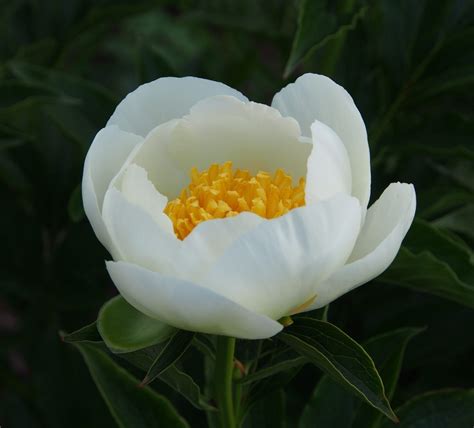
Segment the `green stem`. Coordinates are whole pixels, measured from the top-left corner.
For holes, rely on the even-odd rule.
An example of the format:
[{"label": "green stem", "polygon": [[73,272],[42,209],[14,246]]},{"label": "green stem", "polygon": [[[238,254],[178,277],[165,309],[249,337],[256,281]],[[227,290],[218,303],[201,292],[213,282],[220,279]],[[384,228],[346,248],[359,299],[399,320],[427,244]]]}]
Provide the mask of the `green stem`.
[{"label": "green stem", "polygon": [[236,428],[235,419],[233,397],[233,378],[234,360],[235,338],[233,338],[222,336],[218,336],[217,339],[216,359],[215,372],[215,381],[216,397],[218,405],[221,423],[222,428]]}]

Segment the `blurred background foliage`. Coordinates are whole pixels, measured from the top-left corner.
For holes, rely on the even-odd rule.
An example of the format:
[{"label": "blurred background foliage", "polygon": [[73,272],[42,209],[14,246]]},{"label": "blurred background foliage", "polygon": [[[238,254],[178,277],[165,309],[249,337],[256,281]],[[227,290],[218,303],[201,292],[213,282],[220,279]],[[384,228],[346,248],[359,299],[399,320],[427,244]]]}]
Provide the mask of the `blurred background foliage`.
[{"label": "blurred background foliage", "polygon": [[[306,71],[327,74],[349,90],[366,121],[371,149],[373,181],[372,202],[390,181],[414,182],[418,197],[417,220],[393,266],[378,279],[331,304],[329,319],[361,342],[377,334],[403,327],[427,327],[410,341],[393,401],[395,408],[413,395],[436,389],[474,386],[474,276],[473,263],[474,223],[474,1],[455,0],[337,0],[194,0],[156,1],[94,0],[4,0],[0,1],[0,149],[1,235],[2,249],[0,283],[0,424],[5,427],[94,427],[115,426],[77,350],[59,341],[58,330],[72,331],[95,319],[99,307],[116,292],[103,267],[108,256],[96,239],[82,212],[79,186],[85,154],[96,132],[103,126],[121,98],[142,83],[164,76],[193,75],[226,82],[257,102],[269,103],[274,93]],[[321,375],[317,369],[306,366],[286,388],[286,424],[292,427]],[[206,426],[205,417],[159,381],[152,386],[167,395],[192,426]],[[187,364],[198,373],[201,363],[191,355]],[[263,399],[258,408],[273,405]]]}]

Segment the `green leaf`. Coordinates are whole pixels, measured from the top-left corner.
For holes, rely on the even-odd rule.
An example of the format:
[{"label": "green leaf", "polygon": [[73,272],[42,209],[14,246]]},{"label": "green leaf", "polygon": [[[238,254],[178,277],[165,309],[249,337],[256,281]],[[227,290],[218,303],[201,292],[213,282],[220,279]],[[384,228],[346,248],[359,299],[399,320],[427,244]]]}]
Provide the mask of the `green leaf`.
[{"label": "green leaf", "polygon": [[[364,349],[369,353],[374,361],[382,379],[385,387],[387,398],[392,399],[396,388],[406,347],[409,341],[416,335],[425,329],[409,328],[402,328],[373,337],[363,344]],[[377,427],[382,419],[382,416],[371,407],[362,404],[357,413],[353,424],[353,428],[373,428]]]},{"label": "green leaf", "polygon": [[361,346],[338,328],[330,323],[308,318],[295,318],[294,324],[284,330],[277,337],[297,352],[308,359],[337,381],[391,419],[396,422],[397,418],[391,408],[385,393],[382,381],[373,361]]},{"label": "green leaf", "polygon": [[81,353],[99,390],[111,413],[119,426],[124,428],[137,427],[171,427],[181,428],[189,426],[186,422],[176,411],[168,400],[147,387],[138,388],[138,381],[125,370],[113,362],[108,355],[91,344],[75,342],[75,345]]},{"label": "green leaf", "polygon": [[441,217],[437,219],[433,224],[438,227],[445,228],[457,233],[464,234],[474,240],[474,229],[472,225],[474,217],[474,202]]},{"label": "green leaf", "polygon": [[[215,411],[215,407],[209,404],[209,399],[203,395],[199,386],[192,377],[180,370],[174,365],[172,365],[159,375],[159,380],[163,381],[190,402],[196,408],[208,411]],[[162,345],[156,345],[152,347],[128,353],[118,354],[119,356],[135,366],[145,371],[149,369],[161,351],[163,347]]]},{"label": "green leaf", "polygon": [[60,335],[63,341],[67,343],[82,342],[102,342],[102,339],[97,331],[97,327],[96,322],[94,322],[81,328],[71,333],[67,334],[60,332]]},{"label": "green leaf", "polygon": [[[299,428],[314,427],[312,426],[347,428],[375,428],[380,422],[383,416],[372,407],[360,402],[338,383],[335,382],[326,374],[317,385],[309,401],[305,407],[301,418]],[[402,328],[373,337],[363,344],[364,349],[371,355],[380,374],[386,388],[388,398],[392,398],[397,382],[405,350],[410,339],[423,330],[414,328]],[[333,402],[338,402],[338,412],[333,412]]]},{"label": "green leaf", "polygon": [[286,414],[285,410],[286,398],[285,393],[283,389],[278,389],[271,392],[257,402],[245,420],[245,428],[286,428]]},{"label": "green leaf", "polygon": [[[305,60],[325,45],[328,41],[343,37],[349,31],[355,28],[359,20],[363,18],[367,10],[367,6],[361,6],[354,12],[343,11],[340,13],[331,12],[327,0],[301,0],[299,8],[298,25],[288,61],[285,68],[284,77],[287,78],[299,64]],[[338,5],[343,2],[338,1]]]},{"label": "green leaf", "polygon": [[171,337],[151,366],[141,384],[149,384],[172,365],[179,360],[191,344],[194,337],[194,332],[191,332],[183,330],[179,330]]},{"label": "green leaf", "polygon": [[[214,411],[217,409],[209,403],[209,399],[202,394],[200,388],[190,376],[172,365],[160,374],[159,379],[164,382],[185,398],[195,407],[202,410],[210,411]],[[69,334],[60,333],[62,340],[67,343],[86,342],[93,344],[99,349],[107,352],[111,352],[105,345],[96,328],[96,322],[95,322]],[[146,372],[150,367],[163,348],[162,344],[128,353],[124,353],[118,354],[119,357],[136,367]]]},{"label": "green leaf", "polygon": [[191,403],[196,408],[207,411],[214,411],[217,409],[210,404],[208,399],[202,394],[200,388],[190,376],[172,365],[160,374],[159,379],[166,383],[169,386],[179,393]]},{"label": "green leaf", "polygon": [[[423,394],[412,399],[399,408],[397,412],[400,418],[400,423],[397,428],[471,428],[474,421],[474,389],[467,390],[447,389],[448,390],[435,391]],[[394,426],[387,421],[384,421],[380,428],[391,428]]]},{"label": "green leaf", "polygon": [[274,375],[282,371],[289,370],[287,369],[302,366],[309,361],[304,357],[297,357],[295,358],[278,362],[268,366],[261,369],[256,372],[246,376],[239,380],[242,385],[246,385],[251,383]]},{"label": "green leaf", "polygon": [[147,316],[137,310],[129,304],[120,296],[116,296],[103,305],[99,313],[97,323],[97,327],[100,334],[107,346],[115,353],[130,352],[151,346],[152,345],[163,342],[176,332],[175,328]]},{"label": "green leaf", "polygon": [[413,225],[398,256],[386,272],[377,279],[390,284],[398,285],[433,294],[452,300],[470,307],[474,307],[474,267],[472,251],[462,242],[445,232],[421,220],[416,220]]},{"label": "green leaf", "polygon": [[[329,427],[346,428],[351,428],[352,424],[353,416],[357,403],[352,395],[348,393],[340,384],[333,381],[328,375],[324,375],[318,383],[304,409],[297,428]],[[337,402],[337,412],[333,405]]]}]

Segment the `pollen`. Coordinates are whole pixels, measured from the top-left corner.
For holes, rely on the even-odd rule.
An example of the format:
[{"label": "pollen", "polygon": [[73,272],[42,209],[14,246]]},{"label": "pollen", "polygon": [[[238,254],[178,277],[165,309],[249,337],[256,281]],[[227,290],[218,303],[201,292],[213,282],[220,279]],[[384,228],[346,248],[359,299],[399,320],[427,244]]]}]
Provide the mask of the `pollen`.
[{"label": "pollen", "polygon": [[305,178],[300,178],[297,185],[293,186],[293,178],[282,169],[277,169],[273,175],[264,171],[259,171],[254,177],[248,170],[242,169],[233,170],[232,161],[221,164],[213,164],[206,170],[202,171],[192,168],[190,173],[191,182],[187,188],[183,189],[179,197],[169,202],[164,211],[172,221],[176,236],[181,240],[185,239],[198,224],[204,221],[214,219],[232,217],[244,212],[251,212],[267,219],[271,219],[284,215],[294,208],[305,206]]}]

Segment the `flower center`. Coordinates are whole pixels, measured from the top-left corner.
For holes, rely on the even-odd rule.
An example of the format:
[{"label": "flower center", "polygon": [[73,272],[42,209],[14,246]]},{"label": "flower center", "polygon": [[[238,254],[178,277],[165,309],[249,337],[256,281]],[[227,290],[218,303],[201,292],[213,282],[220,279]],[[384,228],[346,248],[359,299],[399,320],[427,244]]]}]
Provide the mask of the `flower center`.
[{"label": "flower center", "polygon": [[273,176],[268,172],[260,171],[253,177],[248,170],[239,170],[233,171],[232,162],[228,161],[221,165],[213,164],[206,170],[200,172],[194,167],[191,171],[191,182],[187,188],[183,189],[179,197],[169,202],[164,211],[173,222],[175,234],[179,239],[183,239],[202,221],[219,218],[231,217],[243,212],[252,212],[264,218],[271,219],[285,214],[292,209],[305,205],[305,178],[300,178],[298,184],[293,187],[292,178],[281,169],[277,170]]}]

